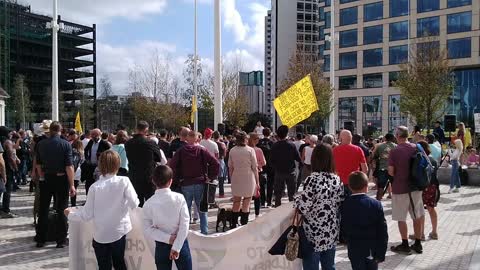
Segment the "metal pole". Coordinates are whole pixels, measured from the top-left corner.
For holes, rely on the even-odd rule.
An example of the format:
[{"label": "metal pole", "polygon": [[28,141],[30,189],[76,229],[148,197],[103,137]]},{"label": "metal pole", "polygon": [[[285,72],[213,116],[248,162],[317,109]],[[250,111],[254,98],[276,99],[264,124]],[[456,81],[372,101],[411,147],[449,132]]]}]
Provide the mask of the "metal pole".
[{"label": "metal pole", "polygon": [[194,15],[194,72],[193,76],[194,90],[194,102],[196,103],[191,106],[195,106],[196,110],[194,113],[194,130],[198,132],[198,98],[197,100],[198,92],[198,88],[197,75],[198,77],[197,70],[197,57],[198,59],[197,52],[197,0],[195,0]]},{"label": "metal pole", "polygon": [[408,2],[408,33],[407,31],[408,39],[408,54],[407,59],[408,57],[408,62],[410,62],[410,58],[411,54],[410,49],[411,51],[411,32],[410,27],[411,17],[410,0]]},{"label": "metal pole", "polygon": [[214,129],[217,130],[218,128],[218,124],[223,122],[222,94],[222,78],[221,55],[221,23],[220,4],[220,0],[215,0],[214,9],[214,44],[215,48],[214,53]]},{"label": "metal pole", "polygon": [[332,111],[329,117],[329,133],[334,135],[336,131],[335,126],[335,88],[336,90],[335,83],[335,59],[336,59],[335,55],[336,51],[335,48],[336,44],[335,41],[336,37],[335,30],[335,0],[331,0],[331,22],[330,45],[330,83],[332,87],[332,93],[331,100],[333,107]]},{"label": "metal pole", "polygon": [[24,91],[24,80],[22,80],[21,90],[22,106],[22,128],[25,129],[26,129],[26,125],[25,108]]},{"label": "metal pole", "polygon": [[57,0],[53,0],[53,7],[52,30],[52,121],[59,121],[58,102],[58,45],[58,32],[59,28],[57,20],[58,20],[57,8],[58,8],[57,4]]}]

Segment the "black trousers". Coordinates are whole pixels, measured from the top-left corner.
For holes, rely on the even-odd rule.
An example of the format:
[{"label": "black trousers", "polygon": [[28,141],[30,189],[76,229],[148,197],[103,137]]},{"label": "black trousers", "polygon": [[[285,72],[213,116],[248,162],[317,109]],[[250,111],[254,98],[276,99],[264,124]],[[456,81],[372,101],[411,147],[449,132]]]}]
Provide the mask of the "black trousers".
[{"label": "black trousers", "polygon": [[10,213],[10,209],[11,193],[13,191],[15,179],[14,176],[14,172],[8,169],[6,170],[7,176],[7,177],[5,185],[5,192],[3,193],[2,204],[2,211],[6,213]]},{"label": "black trousers", "polygon": [[259,174],[260,192],[260,197],[254,199],[255,215],[257,216],[259,215],[261,206],[265,206],[266,198],[266,191],[267,177],[265,173],[261,173]]},{"label": "black trousers", "polygon": [[378,264],[375,260],[367,258],[364,256],[359,255],[352,252],[349,252],[349,260],[351,261],[352,269],[355,270],[377,270],[378,268]]},{"label": "black trousers", "polygon": [[99,268],[99,270],[111,270],[113,265],[114,270],[126,270],[127,268],[124,258],[125,249],[126,245],[126,237],[125,235],[117,241],[110,243],[99,243],[93,240],[92,245],[93,246]]},{"label": "black trousers", "polygon": [[289,200],[289,201],[293,201],[294,199],[294,195],[296,191],[296,178],[295,172],[288,173],[284,173],[276,172],[274,177],[275,181],[274,185],[275,203],[275,207],[277,207],[281,205],[281,201],[285,188],[285,184],[287,187],[287,192]]},{"label": "black trousers", "polygon": [[81,169],[83,170],[81,171],[82,175],[81,176],[82,182],[85,181],[85,185],[86,193],[87,195],[90,187],[95,181],[94,173],[97,166],[97,165],[90,164],[86,163],[83,163]]},{"label": "black trousers", "polygon": [[272,171],[267,170],[266,174],[267,178],[266,191],[266,200],[267,206],[271,206],[272,202],[274,187],[274,172]]},{"label": "black trousers", "polygon": [[37,233],[37,242],[42,243],[46,242],[48,229],[48,218],[50,205],[52,197],[55,196],[54,208],[56,212],[56,226],[55,238],[57,243],[64,243],[66,239],[68,227],[67,219],[63,212],[68,206],[69,186],[67,175],[61,176],[45,174],[45,181],[40,181],[40,203],[38,216]]},{"label": "black trousers", "polygon": [[132,181],[133,186],[137,194],[140,204],[139,202],[139,207],[143,207],[145,201],[149,199],[150,197],[154,195],[155,191],[155,189],[153,185],[150,180],[148,180],[145,178],[130,178]]},{"label": "black trousers", "polygon": [[[74,207],[76,206],[77,199],[77,195],[76,195],[70,198],[70,200],[71,206]],[[80,181],[78,180],[74,180],[74,186],[76,190],[77,190]]]}]

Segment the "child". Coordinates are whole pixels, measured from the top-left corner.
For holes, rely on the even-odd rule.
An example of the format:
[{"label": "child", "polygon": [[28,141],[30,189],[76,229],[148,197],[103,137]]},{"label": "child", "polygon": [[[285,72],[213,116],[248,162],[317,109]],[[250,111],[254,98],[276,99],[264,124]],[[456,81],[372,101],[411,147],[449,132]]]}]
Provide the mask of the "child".
[{"label": "child", "polygon": [[187,237],[189,229],[189,223],[190,219],[186,202],[183,195],[171,191],[170,187],[172,183],[173,173],[169,166],[161,165],[155,168],[153,175],[152,180],[157,189],[155,193],[150,199],[146,201],[143,207],[144,219],[144,232],[146,236],[156,241],[155,256],[155,263],[158,270],[167,270],[172,269],[172,261],[175,261],[178,270],[192,270],[192,265],[191,256]]},{"label": "child", "polygon": [[386,221],[384,215],[383,208],[380,202],[367,196],[368,186],[368,176],[362,172],[353,172],[349,177],[349,186],[353,194],[344,201],[341,210],[343,234],[347,240],[348,248],[348,254],[353,270],[360,269],[377,270],[379,263],[384,261],[387,248],[388,238],[388,233]]},{"label": "child", "polygon": [[120,166],[120,158],[118,154],[110,149],[100,154],[98,167],[101,175],[99,179],[90,187],[85,206],[79,209],[71,208],[64,209],[65,214],[70,220],[83,221],[88,221],[93,219],[94,227],[93,245],[98,264],[100,270],[108,269],[112,269],[112,262],[115,270],[127,270],[124,259],[124,255],[126,243],[126,234],[131,231],[132,227],[128,211],[137,207],[139,203],[138,197],[128,177],[116,176]]}]

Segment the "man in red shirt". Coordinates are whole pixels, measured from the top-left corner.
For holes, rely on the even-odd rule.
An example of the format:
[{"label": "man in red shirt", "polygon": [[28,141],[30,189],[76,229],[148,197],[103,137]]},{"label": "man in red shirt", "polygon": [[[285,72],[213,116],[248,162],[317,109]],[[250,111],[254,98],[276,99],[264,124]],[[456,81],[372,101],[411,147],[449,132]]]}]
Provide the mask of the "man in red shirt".
[{"label": "man in red shirt", "polygon": [[347,130],[343,130],[340,134],[340,145],[333,149],[334,160],[337,173],[345,186],[348,186],[349,175],[353,172],[360,170],[365,173],[368,173],[368,168],[366,160],[364,154],[363,150],[359,147],[352,144],[352,136],[351,132]]}]

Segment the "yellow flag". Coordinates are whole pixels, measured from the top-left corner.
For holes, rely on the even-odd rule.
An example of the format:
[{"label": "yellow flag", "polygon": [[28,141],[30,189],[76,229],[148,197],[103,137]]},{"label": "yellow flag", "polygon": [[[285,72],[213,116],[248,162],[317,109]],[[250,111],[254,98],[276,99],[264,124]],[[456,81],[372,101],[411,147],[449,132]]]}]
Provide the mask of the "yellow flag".
[{"label": "yellow flag", "polygon": [[75,130],[79,133],[83,133],[83,130],[81,125],[80,114],[78,111],[76,116],[75,123]]},{"label": "yellow flag", "polygon": [[191,119],[191,123],[194,123],[195,118],[195,114],[197,111],[197,102],[195,94],[192,99],[192,104]]},{"label": "yellow flag", "polygon": [[290,128],[310,117],[311,114],[319,109],[317,99],[313,87],[310,74],[295,84],[280,95],[273,101],[275,108],[283,124]]}]

